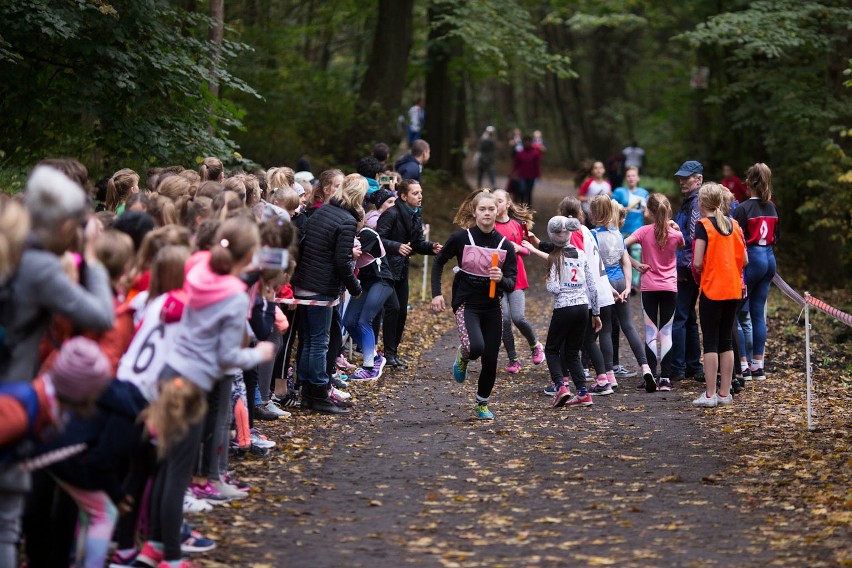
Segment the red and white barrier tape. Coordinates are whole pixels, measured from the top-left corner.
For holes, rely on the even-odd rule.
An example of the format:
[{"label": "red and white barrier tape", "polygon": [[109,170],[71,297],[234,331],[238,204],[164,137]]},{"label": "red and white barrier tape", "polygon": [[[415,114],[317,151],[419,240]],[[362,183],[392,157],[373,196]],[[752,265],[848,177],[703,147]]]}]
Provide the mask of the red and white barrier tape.
[{"label": "red and white barrier tape", "polygon": [[45,453],[25,461],[22,464],[22,470],[29,472],[35,471],[59,462],[78,454],[87,449],[87,444],[81,443],[64,447],[51,451]]},{"label": "red and white barrier tape", "polygon": [[780,290],[788,297],[802,307],[806,304],[812,306],[839,321],[847,325],[852,326],[852,315],[846,313],[838,309],[831,306],[823,301],[818,299],[806,292],[803,297],[799,294],[777,274],[773,277],[773,282],[779,290]]},{"label": "red and white barrier tape", "polygon": [[340,301],[339,298],[331,301],[307,300],[292,298],[276,298],[274,301],[281,304],[296,305],[321,306],[328,307],[333,307],[339,305]]}]

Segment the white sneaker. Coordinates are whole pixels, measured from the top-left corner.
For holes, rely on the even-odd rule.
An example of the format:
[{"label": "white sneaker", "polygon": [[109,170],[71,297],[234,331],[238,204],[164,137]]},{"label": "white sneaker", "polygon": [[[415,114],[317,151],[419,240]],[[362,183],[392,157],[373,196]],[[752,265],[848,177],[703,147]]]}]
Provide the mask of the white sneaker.
[{"label": "white sneaker", "polygon": [[337,387],[332,387],[332,391],[335,397],[336,397],[340,400],[347,400],[351,398],[351,394],[345,391],[335,388]]},{"label": "white sneaker", "polygon": [[242,499],[248,496],[248,493],[239,490],[235,487],[220,480],[218,481],[213,481],[212,483],[215,488],[224,496],[229,499]]},{"label": "white sneaker", "polygon": [[280,408],[277,404],[270,400],[263,406],[266,410],[274,414],[280,418],[290,417],[291,413],[284,410]]},{"label": "white sneaker", "polygon": [[723,397],[716,393],[717,406],[731,406],[733,402],[733,396],[729,393],[728,397]]},{"label": "white sneaker", "polygon": [[718,398],[716,394],[708,398],[704,392],[699,397],[694,400],[692,404],[697,407],[704,407],[709,408],[716,407],[718,403]]},{"label": "white sneaker", "polygon": [[256,429],[252,429],[250,434],[251,444],[258,447],[265,449],[270,449],[276,446],[276,442],[271,440],[259,433]]},{"label": "white sneaker", "polygon": [[183,512],[189,514],[206,512],[211,510],[214,508],[207,501],[198,499],[190,492],[192,491],[188,489],[184,496],[183,507]]}]

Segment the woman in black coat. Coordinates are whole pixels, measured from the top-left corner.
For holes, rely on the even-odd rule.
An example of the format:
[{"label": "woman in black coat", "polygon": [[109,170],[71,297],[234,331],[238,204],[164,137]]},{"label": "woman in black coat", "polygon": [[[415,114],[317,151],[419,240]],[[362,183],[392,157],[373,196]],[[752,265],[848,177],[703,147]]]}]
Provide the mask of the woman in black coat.
[{"label": "woman in black coat", "polygon": [[391,305],[386,305],[383,328],[384,354],[388,365],[395,367],[407,366],[406,362],[398,358],[398,349],[406,321],[409,291],[408,272],[409,258],[412,253],[435,255],[441,250],[441,244],[424,240],[423,223],[420,208],[422,204],[422,189],[418,181],[404,180],[398,187],[398,198],[394,206],[384,212],[378,220],[376,228],[387,250],[387,257],[394,280],[394,291],[399,304],[396,309]]},{"label": "woman in black coat", "polygon": [[299,319],[300,342],[302,347],[298,363],[299,380],[302,385],[302,406],[321,412],[338,414],[347,412],[349,403],[342,403],[333,395],[326,363],[333,312],[337,309],[329,304],[338,298],[344,286],[353,297],[358,297],[362,292],[361,284],[354,274],[353,246],[358,223],[364,218],[362,205],[368,186],[365,178],[356,173],[345,177],[342,185],[327,202],[315,211],[308,219],[300,246],[299,260],[292,282],[294,296],[298,299],[319,301],[325,305],[301,305]]}]

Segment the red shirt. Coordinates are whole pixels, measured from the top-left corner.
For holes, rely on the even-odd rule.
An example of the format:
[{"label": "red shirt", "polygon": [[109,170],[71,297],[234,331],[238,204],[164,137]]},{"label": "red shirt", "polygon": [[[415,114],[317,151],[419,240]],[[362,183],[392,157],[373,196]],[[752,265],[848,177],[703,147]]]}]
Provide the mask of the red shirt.
[{"label": "red shirt", "polygon": [[515,153],[513,160],[513,175],[519,178],[526,179],[535,179],[541,177],[540,169],[540,165],[542,154],[538,148],[530,147]]},{"label": "red shirt", "polygon": [[[521,245],[523,241],[526,237],[523,225],[519,221],[510,218],[506,223],[497,221],[494,228],[509,241]],[[517,276],[515,290],[523,290],[528,288],[528,282],[522,257],[530,254],[529,250],[522,246],[517,252]]]},{"label": "red shirt", "polygon": [[721,180],[721,184],[732,192],[736,200],[741,203],[748,199],[749,197],[747,189],[740,178],[735,175],[730,177],[724,178]]}]

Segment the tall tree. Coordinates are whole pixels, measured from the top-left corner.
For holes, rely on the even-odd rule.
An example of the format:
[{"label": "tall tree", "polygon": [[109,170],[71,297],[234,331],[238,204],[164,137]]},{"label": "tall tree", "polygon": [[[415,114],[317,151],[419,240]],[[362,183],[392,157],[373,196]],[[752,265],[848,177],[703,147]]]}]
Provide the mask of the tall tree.
[{"label": "tall tree", "polygon": [[211,95],[218,98],[220,89],[218,68],[221,60],[221,50],[224,37],[224,0],[210,0],[210,6],[209,10],[210,20],[208,39],[211,45],[211,54],[210,59],[212,80],[209,85]]}]

